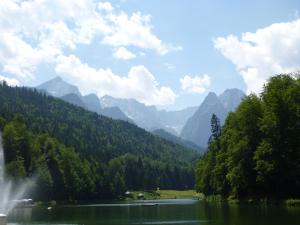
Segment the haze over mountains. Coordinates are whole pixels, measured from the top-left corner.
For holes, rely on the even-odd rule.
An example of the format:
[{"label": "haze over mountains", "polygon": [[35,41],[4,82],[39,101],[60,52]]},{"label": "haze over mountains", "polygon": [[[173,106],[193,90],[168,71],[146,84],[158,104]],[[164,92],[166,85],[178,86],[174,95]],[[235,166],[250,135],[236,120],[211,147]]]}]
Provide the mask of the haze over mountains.
[{"label": "haze over mountains", "polygon": [[114,98],[110,96],[103,96],[100,100],[102,107],[106,108],[107,107],[114,107],[112,106],[118,107],[130,118],[139,126],[144,128],[147,130],[152,131],[158,129],[163,129],[173,134],[178,135],[188,119],[192,116],[197,109],[197,107],[190,107],[182,110],[176,111],[157,110],[156,106],[147,106],[144,104],[139,102],[134,99],[120,99]]},{"label": "haze over mountains", "polygon": [[176,111],[159,110],[154,106],[148,106],[133,99],[121,99],[106,95],[99,99],[96,94],[91,94],[82,96],[78,88],[75,86],[66,82],[61,77],[57,77],[38,86],[37,89],[42,90],[55,97],[60,98],[70,103],[105,116],[131,122],[149,131],[153,131],[157,135],[182,145],[188,146],[193,149],[197,148],[201,149],[207,146],[207,142],[210,135],[210,120],[213,113],[217,115],[222,124],[229,112],[234,110],[238,106],[245,94],[240,89],[227,89],[225,92],[218,96],[211,91],[199,107],[191,107]]}]

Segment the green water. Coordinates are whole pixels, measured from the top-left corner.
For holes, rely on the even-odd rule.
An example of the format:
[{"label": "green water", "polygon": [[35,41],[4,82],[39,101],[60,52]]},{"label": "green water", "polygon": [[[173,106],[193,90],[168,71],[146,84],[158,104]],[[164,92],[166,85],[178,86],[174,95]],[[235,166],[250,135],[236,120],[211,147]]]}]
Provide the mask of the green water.
[{"label": "green water", "polygon": [[300,208],[280,206],[244,205],[232,205],[213,203],[206,203],[201,201],[189,200],[159,200],[157,201],[141,201],[104,204],[69,206],[63,206],[55,207],[51,210],[47,210],[46,207],[38,207],[31,209],[17,209],[12,212],[8,219],[9,225],[24,224],[33,224],[37,225],[48,224],[62,225],[68,224],[101,225],[123,225],[127,224],[160,225],[176,225],[180,224],[189,225],[274,225],[300,225]]}]

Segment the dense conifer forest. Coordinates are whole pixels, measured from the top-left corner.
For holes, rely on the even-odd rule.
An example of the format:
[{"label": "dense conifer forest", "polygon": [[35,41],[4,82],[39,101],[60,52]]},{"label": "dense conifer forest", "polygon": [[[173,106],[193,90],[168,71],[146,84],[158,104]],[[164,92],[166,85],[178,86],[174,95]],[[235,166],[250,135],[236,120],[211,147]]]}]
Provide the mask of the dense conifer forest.
[{"label": "dense conifer forest", "polygon": [[42,200],[87,200],[92,199],[115,198],[123,195],[126,190],[152,190],[157,188],[166,189],[185,189],[194,187],[194,165],[198,158],[198,153],[155,136],[136,126],[127,122],[113,120],[85,110],[55,98],[48,96],[33,89],[22,87],[10,87],[5,82],[0,84],[0,128],[2,132],[5,152],[6,175],[15,180],[22,180],[34,177],[36,181],[34,185],[34,198]]},{"label": "dense conifer forest", "polygon": [[202,192],[206,195],[221,195],[224,197],[228,197],[241,199],[246,198],[300,198],[300,80],[299,75],[282,75],[276,76],[270,79],[259,96],[252,94],[246,97],[235,112],[230,113],[222,129],[217,118],[214,115],[211,122],[212,126],[212,134],[207,152],[202,157],[197,166],[196,179],[196,187],[199,192]]}]

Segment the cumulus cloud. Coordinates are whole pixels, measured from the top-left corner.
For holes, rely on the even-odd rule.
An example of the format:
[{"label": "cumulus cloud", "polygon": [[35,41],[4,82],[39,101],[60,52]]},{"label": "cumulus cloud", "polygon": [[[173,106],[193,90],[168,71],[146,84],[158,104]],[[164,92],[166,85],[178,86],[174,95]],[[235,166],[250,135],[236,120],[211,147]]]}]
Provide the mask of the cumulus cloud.
[{"label": "cumulus cloud", "polygon": [[22,80],[34,79],[37,68],[43,63],[54,67],[58,57],[64,55],[65,50],[72,50],[77,48],[82,44],[89,45],[96,41],[110,46],[114,48],[132,46],[144,49],[151,49],[161,54],[165,54],[173,50],[179,50],[181,47],[166,43],[161,40],[154,34],[150,16],[137,12],[129,14],[119,9],[114,8],[109,2],[98,2],[94,0],[42,0],[27,0],[23,1],[17,0],[0,0],[0,65],[3,69],[1,73],[13,75]]},{"label": "cumulus cloud", "polygon": [[252,92],[259,93],[262,89],[264,83],[273,75],[281,73],[287,73],[299,70],[300,68],[300,19],[298,19],[293,21],[284,23],[275,23],[267,27],[260,29],[253,33],[249,32],[242,34],[240,38],[231,34],[227,37],[219,37],[213,41],[216,49],[220,50],[223,55],[235,64],[237,69],[243,78],[247,86],[247,91],[248,93]]},{"label": "cumulus cloud", "polygon": [[181,79],[180,80],[182,90],[183,90],[189,93],[196,93],[200,94],[204,92],[205,92],[206,88],[210,86],[211,83],[210,78],[207,74],[205,74],[201,76],[196,76],[192,77],[188,75],[186,75]]},{"label": "cumulus cloud", "polygon": [[136,55],[124,47],[122,47],[115,49],[115,50],[113,54],[113,56],[117,59],[125,60],[129,60],[137,57],[136,56]]},{"label": "cumulus cloud", "polygon": [[129,16],[123,11],[118,14],[109,14],[107,17],[113,25],[113,31],[104,37],[103,42],[104,43],[114,46],[128,46],[133,45],[145,49],[151,49],[156,50],[159,54],[163,55],[171,51],[178,51],[183,48],[180,46],[175,46],[171,44],[166,44],[161,41],[158,37],[153,34],[152,30],[153,26],[151,24],[151,15],[142,15],[140,12],[134,13],[130,16]]},{"label": "cumulus cloud", "polygon": [[[110,31],[109,27],[104,22],[94,9],[95,5],[93,1],[85,0],[80,0],[76,1],[68,0],[61,1],[57,0],[48,0],[40,1],[36,0],[30,1],[0,0],[0,28],[1,32],[0,37],[0,65],[4,66],[2,72],[17,76],[23,80],[33,79],[35,74],[36,68],[43,63],[50,63],[54,62],[57,56],[62,54],[65,48],[75,49],[78,43],[83,43],[88,44],[97,33],[105,33]],[[74,26],[71,30],[66,21],[74,21]]]},{"label": "cumulus cloud", "polygon": [[56,72],[71,81],[79,87],[81,92],[85,94],[93,92],[100,96],[108,95],[119,98],[134,98],[141,102],[145,103],[147,105],[167,105],[175,103],[176,96],[172,89],[159,85],[153,74],[145,67],[141,65],[132,67],[127,76],[120,76],[115,74],[109,69],[96,69],[91,67],[87,64],[83,63],[74,55],[68,56],[61,56],[57,58]]},{"label": "cumulus cloud", "polygon": [[20,84],[21,83],[17,80],[13,78],[10,78],[0,75],[0,83],[4,81],[9,85],[12,86],[19,86]]}]

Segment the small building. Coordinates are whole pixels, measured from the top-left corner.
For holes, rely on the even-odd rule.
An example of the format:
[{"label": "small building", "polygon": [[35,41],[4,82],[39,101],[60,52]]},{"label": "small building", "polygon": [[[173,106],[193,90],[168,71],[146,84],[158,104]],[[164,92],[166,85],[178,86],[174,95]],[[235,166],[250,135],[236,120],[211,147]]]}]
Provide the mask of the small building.
[{"label": "small building", "polygon": [[139,199],[144,199],[144,194],[143,193],[139,193],[137,197]]}]

